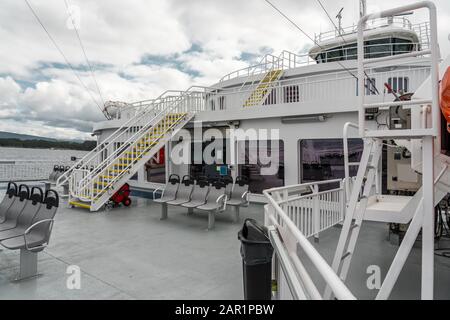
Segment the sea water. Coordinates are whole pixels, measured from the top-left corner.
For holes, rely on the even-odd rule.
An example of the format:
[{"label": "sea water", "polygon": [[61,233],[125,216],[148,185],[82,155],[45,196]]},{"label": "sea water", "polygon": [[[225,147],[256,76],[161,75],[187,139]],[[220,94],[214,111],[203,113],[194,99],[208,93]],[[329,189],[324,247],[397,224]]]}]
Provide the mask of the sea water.
[{"label": "sea water", "polygon": [[[45,171],[44,176],[48,176],[52,170],[54,165],[71,165],[76,163],[72,161],[73,158],[80,159],[88,153],[86,151],[72,150],[48,149],[15,148],[5,147],[0,147],[0,190],[6,188],[6,183],[1,182],[1,181],[16,180],[10,176],[9,172],[21,170],[19,162],[26,161],[32,163],[36,161],[35,167],[37,166],[36,171],[43,170]],[[20,161],[13,165],[11,165],[10,161]],[[19,166],[12,170],[10,166]],[[35,179],[30,177],[32,181]]]}]

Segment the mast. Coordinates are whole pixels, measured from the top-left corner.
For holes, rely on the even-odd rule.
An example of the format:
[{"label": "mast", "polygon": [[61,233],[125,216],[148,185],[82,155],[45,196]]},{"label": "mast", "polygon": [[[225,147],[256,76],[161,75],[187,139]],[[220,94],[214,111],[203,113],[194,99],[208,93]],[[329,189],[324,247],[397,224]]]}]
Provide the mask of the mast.
[{"label": "mast", "polygon": [[[367,14],[367,4],[366,0],[359,0],[360,18],[361,18]],[[365,23],[364,25],[364,29],[365,29],[366,25]]]},{"label": "mast", "polygon": [[359,1],[360,5],[360,18],[366,15],[367,13],[367,4],[366,0],[361,0]]}]

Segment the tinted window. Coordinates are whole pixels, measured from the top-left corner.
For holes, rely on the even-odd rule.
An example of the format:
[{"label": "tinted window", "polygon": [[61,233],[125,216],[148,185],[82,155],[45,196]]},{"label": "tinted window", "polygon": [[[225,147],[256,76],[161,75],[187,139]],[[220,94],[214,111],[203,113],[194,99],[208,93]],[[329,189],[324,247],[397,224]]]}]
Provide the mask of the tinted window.
[{"label": "tinted window", "polygon": [[[276,141],[242,141],[238,143],[239,174],[245,176],[249,179],[249,192],[261,194],[263,190],[277,187],[284,186],[284,144],[282,140]],[[269,163],[268,158],[274,159],[274,163]]]},{"label": "tinted window", "polygon": [[[344,167],[343,144],[343,139],[309,139],[300,141],[300,161],[302,174],[301,175],[303,183],[336,179],[340,179],[345,177]],[[361,139],[349,139],[349,162],[359,162],[363,149],[363,143]],[[355,176],[357,172],[357,167],[350,167],[350,176]]]}]

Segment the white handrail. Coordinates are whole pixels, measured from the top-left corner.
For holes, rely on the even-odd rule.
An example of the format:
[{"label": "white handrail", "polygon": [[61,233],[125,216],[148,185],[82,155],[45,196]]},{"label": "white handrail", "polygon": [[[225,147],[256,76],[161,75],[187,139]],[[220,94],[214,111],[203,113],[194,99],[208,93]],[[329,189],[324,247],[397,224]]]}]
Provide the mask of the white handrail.
[{"label": "white handrail", "polygon": [[[135,123],[142,120],[142,115],[152,110],[157,104],[150,104],[140,113],[131,118],[123,124],[115,131],[86,155],[80,160],[73,165],[69,170],[59,177],[56,183],[60,186],[65,183],[66,183],[71,173],[78,167],[88,167],[90,162],[97,156],[99,152],[105,148],[112,140],[116,139],[125,134],[126,130],[130,126]],[[162,100],[166,94],[171,93],[178,92],[173,90],[167,90],[156,99],[154,101]]]},{"label": "white handrail", "polygon": [[354,296],[342,281],[309,241],[296,226],[270,194],[271,190],[265,190],[263,193],[269,201],[272,206],[276,211],[278,215],[283,221],[284,225],[289,229],[290,233],[294,236],[296,241],[311,261],[315,267],[330,287],[336,297],[341,300],[352,300],[356,299]]},{"label": "white handrail", "polygon": [[345,180],[344,178],[345,187],[347,198],[348,198],[351,193],[350,187],[349,182],[350,184],[350,165],[349,160],[348,139],[348,134],[349,128],[352,128],[359,129],[359,125],[350,122],[346,122],[344,126],[343,133],[343,138],[344,160],[344,164]]},{"label": "white handrail", "polygon": [[[358,25],[358,34],[357,32],[358,44],[358,90],[359,94],[358,98],[359,112],[358,111],[359,132],[361,137],[366,137],[365,110],[365,96],[364,91],[365,65],[373,61],[381,61],[385,60],[384,58],[370,59],[366,59],[364,53],[364,27],[368,20],[373,20],[380,17],[383,18],[389,17],[423,8],[427,8],[429,12],[430,22],[430,48],[422,52],[426,52],[430,53],[431,59],[431,76],[432,114],[433,124],[432,128],[422,131],[417,131],[421,135],[423,131],[434,136],[439,136],[440,132],[440,112],[438,104],[439,102],[439,74],[438,70],[439,54],[437,34],[437,18],[436,7],[432,1],[422,1],[419,2],[380,12],[366,15],[359,20]],[[420,51],[409,54],[395,55],[390,57],[390,61],[394,61],[409,56],[421,54]],[[412,130],[408,130],[408,134],[412,136],[415,134]]]},{"label": "white handrail", "polygon": [[[149,125],[144,126],[139,130],[112,153],[104,160],[91,172],[87,175],[79,182],[78,186],[79,190],[82,190],[89,186],[90,181],[94,180],[99,177],[105,168],[114,161],[120,154],[131,146],[133,142],[137,142],[142,135],[147,133],[150,127],[154,126],[159,121],[168,113],[178,106],[178,105],[184,101],[183,98],[190,96],[194,94],[202,93],[198,91],[190,91],[190,90],[199,88],[206,89],[203,87],[192,86],[178,97],[176,101],[171,102],[169,106],[164,108],[156,115],[152,119],[148,124]],[[118,177],[115,177],[116,179],[111,180],[108,185],[113,184]]]}]

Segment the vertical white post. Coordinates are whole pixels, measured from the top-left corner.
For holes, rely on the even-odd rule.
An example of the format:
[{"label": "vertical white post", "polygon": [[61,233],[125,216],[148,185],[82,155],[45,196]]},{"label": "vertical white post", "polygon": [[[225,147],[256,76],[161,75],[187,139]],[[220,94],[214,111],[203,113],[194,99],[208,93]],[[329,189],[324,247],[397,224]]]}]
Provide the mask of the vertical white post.
[{"label": "vertical white post", "polygon": [[433,299],[434,281],[434,216],[435,212],[434,207],[434,137],[428,136],[423,138],[423,211],[422,242],[422,290],[421,295],[422,299],[427,300]]},{"label": "vertical white post", "polygon": [[315,242],[319,242],[320,219],[320,205],[318,193],[319,191],[318,185],[314,185],[313,188],[313,206],[314,226],[314,238]]},{"label": "vertical white post", "polygon": [[359,133],[360,137],[365,137],[365,111],[364,106],[365,96],[364,98],[365,93],[365,89],[364,84],[365,80],[364,73],[364,29],[365,23],[367,20],[366,16],[359,20],[358,29],[358,41],[357,45],[358,59],[358,102],[359,108],[358,117]]},{"label": "vertical white post", "polygon": [[168,142],[165,143],[164,153],[165,167],[166,183],[168,182],[170,174],[172,173],[171,163],[173,163],[170,160],[171,150],[169,150],[170,144],[171,144],[169,140]]},{"label": "vertical white post", "polygon": [[[439,106],[439,56],[440,56],[438,43],[437,28],[437,19],[436,8],[433,3],[429,2],[428,6],[430,14],[430,31],[431,41],[430,45],[431,51],[431,72],[432,106],[432,126],[434,133],[434,137],[440,137],[441,131],[441,112]],[[439,149],[435,151],[440,151],[440,143],[438,148]]]}]

